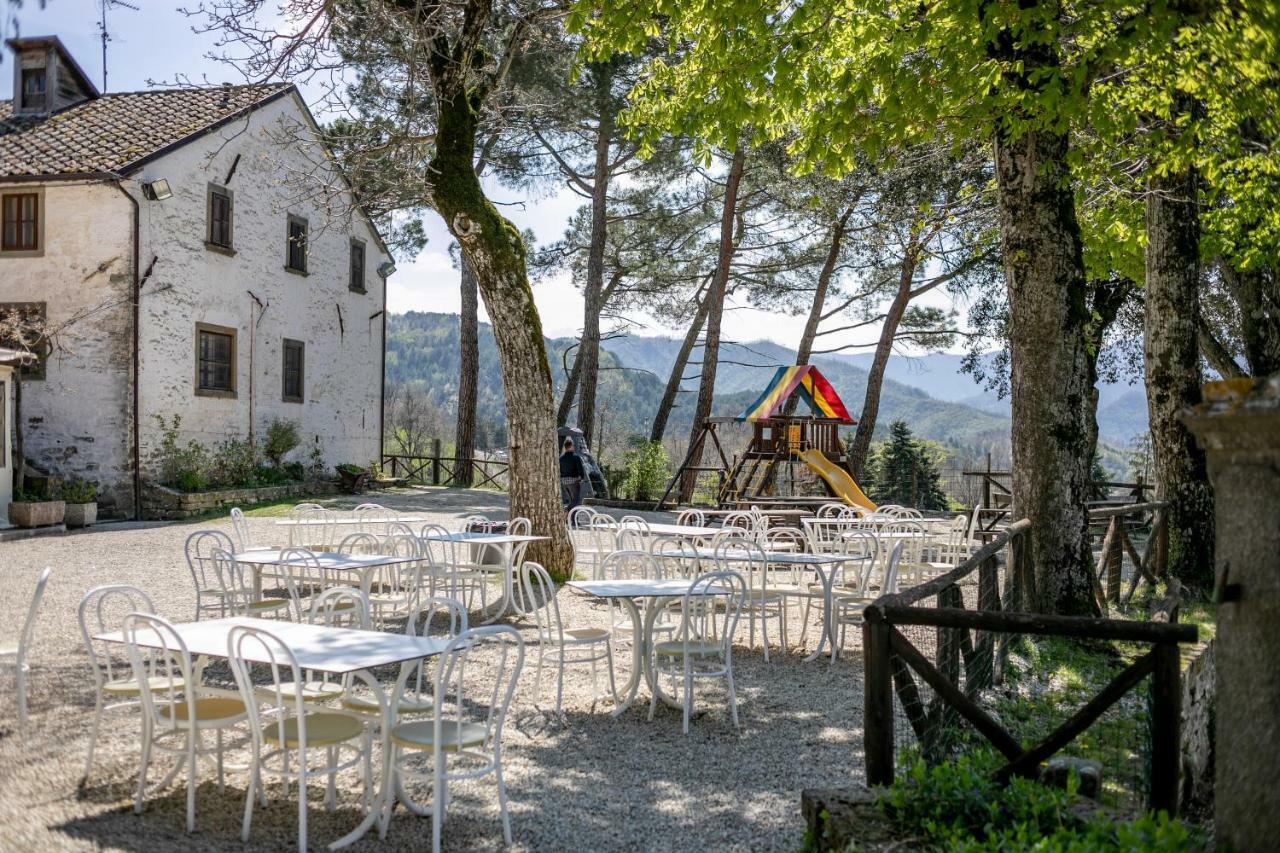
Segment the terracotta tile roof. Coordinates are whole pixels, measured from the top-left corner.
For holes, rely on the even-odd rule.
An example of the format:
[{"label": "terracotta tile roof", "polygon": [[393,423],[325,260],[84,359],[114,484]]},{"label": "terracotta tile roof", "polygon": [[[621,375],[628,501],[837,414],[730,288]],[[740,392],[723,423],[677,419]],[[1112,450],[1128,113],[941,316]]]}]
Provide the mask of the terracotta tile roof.
[{"label": "terracotta tile roof", "polygon": [[107,94],[44,117],[12,116],[12,101],[0,101],[0,177],[66,175],[107,171],[125,174],[168,147],[202,133],[289,91],[287,83]]}]

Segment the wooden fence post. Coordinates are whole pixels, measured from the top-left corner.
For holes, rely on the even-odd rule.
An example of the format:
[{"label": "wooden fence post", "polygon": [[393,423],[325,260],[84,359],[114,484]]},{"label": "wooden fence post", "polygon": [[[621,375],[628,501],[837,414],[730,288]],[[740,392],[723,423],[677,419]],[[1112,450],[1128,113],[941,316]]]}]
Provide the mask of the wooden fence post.
[{"label": "wooden fence post", "polygon": [[1110,551],[1102,555],[1107,572],[1106,593],[1108,601],[1115,603],[1119,602],[1121,587],[1121,574],[1123,559],[1122,542],[1126,534],[1123,516],[1113,516],[1111,520],[1107,538],[1110,543]]},{"label": "wooden fence post", "polygon": [[1179,790],[1181,693],[1180,676],[1181,663],[1178,645],[1174,643],[1161,643],[1154,646],[1155,662],[1151,685],[1151,749],[1149,807],[1152,811],[1163,810],[1173,816],[1177,811]]},{"label": "wooden fence post", "polygon": [[431,479],[432,486],[439,486],[441,477],[440,459],[441,449],[441,440],[437,438],[432,440]]},{"label": "wooden fence post", "polygon": [[868,786],[890,785],[894,777],[893,692],[890,652],[889,626],[873,613],[871,618],[863,623],[864,673],[864,754]]}]

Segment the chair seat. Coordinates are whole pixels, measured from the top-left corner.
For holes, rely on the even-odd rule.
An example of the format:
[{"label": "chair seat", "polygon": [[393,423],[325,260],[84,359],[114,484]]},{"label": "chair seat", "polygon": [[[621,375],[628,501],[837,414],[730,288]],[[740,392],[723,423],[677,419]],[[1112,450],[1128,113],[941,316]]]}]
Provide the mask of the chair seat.
[{"label": "chair seat", "polygon": [[[101,690],[107,694],[126,696],[135,696],[141,693],[140,682],[136,679],[119,679],[104,683]],[[151,676],[147,680],[151,692],[163,692],[169,689],[182,690],[185,686],[185,680],[179,677],[171,679],[161,676]]]},{"label": "chair seat", "polygon": [[[441,732],[441,750],[446,751],[456,751],[470,747],[482,746],[485,742],[487,729],[484,724],[473,722],[463,723],[460,727],[456,721],[447,720],[442,723]],[[434,749],[435,745],[434,720],[424,720],[396,726],[391,733],[391,741],[402,748],[424,750]]]},{"label": "chair seat", "polygon": [[[394,606],[406,604],[411,600],[412,594],[406,591],[404,592],[395,592],[375,593],[368,595],[368,600],[371,606]],[[347,606],[351,606],[351,602],[346,602]]]},{"label": "chair seat", "polygon": [[783,595],[779,592],[771,589],[762,593],[758,592],[749,592],[743,604],[748,608],[758,608],[777,604],[781,602]]},{"label": "chair seat", "polygon": [[[341,713],[307,713],[301,718],[305,721],[307,748],[330,746],[350,741],[361,736],[364,731],[364,724],[359,720]],[[264,741],[289,748],[296,748],[299,744],[299,718],[291,717],[282,724],[271,722],[263,724],[263,737]],[[280,742],[283,733],[283,744]]]},{"label": "chair seat", "polygon": [[0,644],[0,657],[9,656],[16,657],[20,648],[15,644]]},{"label": "chair seat", "polygon": [[[689,654],[704,657],[722,654],[724,650],[723,644],[717,641],[709,640],[691,640],[688,644]],[[663,656],[680,657],[684,655],[685,645],[682,640],[669,640],[654,644],[655,653]]]},{"label": "chair seat", "polygon": [[[360,694],[349,694],[343,698],[341,705],[346,709],[363,713],[370,713],[377,714],[380,710],[378,704],[371,696]],[[402,697],[396,708],[397,712],[403,714],[411,713],[418,714],[432,711],[434,706],[431,700],[414,700]]]},{"label": "chair seat", "polygon": [[595,642],[607,640],[610,635],[608,629],[598,628],[573,628],[564,630],[564,637],[566,642]]},{"label": "chair seat", "polygon": [[190,721],[191,705],[194,705],[195,720],[200,723],[212,723],[220,721],[232,722],[246,714],[246,707],[240,699],[210,697],[196,699],[194,703],[180,702],[168,706],[160,711],[161,716],[171,720]]},{"label": "chair seat", "polygon": [[273,612],[290,607],[289,599],[272,598],[266,598],[255,601],[248,602],[245,606],[246,613],[251,613]]}]

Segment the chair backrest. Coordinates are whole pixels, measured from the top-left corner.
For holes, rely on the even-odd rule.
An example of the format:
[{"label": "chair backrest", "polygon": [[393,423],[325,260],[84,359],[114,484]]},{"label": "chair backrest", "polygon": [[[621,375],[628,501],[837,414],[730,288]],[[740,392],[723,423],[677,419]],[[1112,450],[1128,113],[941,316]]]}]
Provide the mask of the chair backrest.
[{"label": "chair backrest", "polygon": [[651,554],[644,550],[619,550],[606,556],[602,565],[602,577],[608,580],[630,580],[634,579],[657,580],[664,578],[663,568]]},{"label": "chair backrest", "polygon": [[647,534],[650,529],[648,521],[642,517],[637,515],[624,515],[618,523],[621,527],[635,529]]},{"label": "chair backrest", "polygon": [[765,530],[763,535],[765,550],[774,551],[790,551],[798,553],[804,553],[809,545],[804,533],[798,529],[789,527],[773,527]]},{"label": "chair backrest", "polygon": [[745,580],[747,588],[752,594],[759,596],[766,592],[768,587],[768,566],[763,547],[754,539],[740,537],[736,539],[725,539],[715,546],[715,564],[717,573],[729,572],[737,574]]},{"label": "chair backrest", "polygon": [[104,682],[118,680],[117,670],[121,665],[110,654],[111,646],[97,643],[92,639],[94,635],[120,630],[127,615],[133,613],[155,614],[154,603],[146,592],[137,587],[123,584],[112,584],[95,587],[85,594],[78,607],[78,623],[84,645],[89,658],[96,685],[100,687]]},{"label": "chair backrest", "polygon": [[378,537],[372,533],[361,531],[346,535],[338,544],[335,549],[337,553],[347,555],[370,554],[377,553],[380,543]]},{"label": "chair backrest", "polygon": [[413,536],[414,532],[409,524],[399,521],[389,521],[384,526],[384,535],[402,535]]},{"label": "chair backrest", "polygon": [[820,518],[803,519],[802,523],[809,543],[809,549],[816,554],[843,553],[843,536],[851,530],[856,529],[856,524],[850,520],[837,516],[828,516]]},{"label": "chair backrest", "polygon": [[689,526],[705,527],[707,520],[705,513],[702,510],[694,508],[688,508],[679,513],[676,520],[676,525]]},{"label": "chair backrest", "polygon": [[445,568],[454,566],[458,563],[457,543],[453,541],[426,538],[430,536],[448,537],[454,534],[442,525],[433,523],[426,523],[419,529],[419,540],[421,544],[423,553],[434,566]]},{"label": "chair backrest", "polygon": [[[246,707],[252,735],[255,759],[262,748],[264,726],[274,726],[276,743],[288,743],[284,727],[287,720],[296,718],[298,754],[304,755],[307,742],[304,691],[286,689],[284,685],[292,683],[300,684],[307,681],[292,650],[274,633],[255,626],[236,625],[228,633],[228,661],[242,700]],[[264,704],[268,712],[263,713]]]},{"label": "chair backrest", "polygon": [[902,546],[902,558],[905,562],[913,564],[922,562],[927,533],[923,524],[917,521],[902,519],[885,526],[883,533],[889,536],[898,536],[897,540]]},{"label": "chair backrest", "polygon": [[578,505],[570,510],[566,518],[566,524],[570,532],[577,530],[582,530],[590,527],[595,511],[592,507],[585,505]]},{"label": "chair backrest", "polygon": [[242,510],[238,507],[235,507],[230,510],[230,518],[239,550],[244,551],[250,550],[252,546],[252,542],[248,522]]},{"label": "chair backrest", "polygon": [[[195,684],[191,656],[184,642],[170,623],[157,615],[135,612],[126,616],[123,625],[123,636],[134,677],[140,684],[148,684],[150,688],[140,691],[143,713],[158,729],[176,729],[180,719],[195,720],[196,691],[187,689],[187,685]],[[177,709],[183,704],[187,704],[187,714],[165,713],[169,708]],[[139,638],[145,638],[147,645],[140,645]]]},{"label": "chair backrest", "polygon": [[898,590],[898,567],[903,551],[903,543],[900,542],[893,547],[885,566],[883,581],[881,588],[881,595],[895,594]]},{"label": "chair backrest", "polygon": [[630,526],[619,526],[614,531],[614,550],[625,551],[647,550],[651,541],[644,531],[636,527]]},{"label": "chair backrest", "polygon": [[[524,662],[525,647],[518,631],[509,625],[493,625],[469,629],[455,638],[440,658],[434,677],[434,744],[461,743],[463,727],[477,723],[484,727],[483,750],[495,753],[501,749],[501,736]],[[485,662],[483,666],[466,665],[473,656]],[[474,701],[462,701],[467,696],[474,697]]]},{"label": "chair backrest", "polygon": [[661,567],[665,577],[694,577],[698,573],[699,561],[696,547],[686,539],[662,538],[654,542],[651,552]]},{"label": "chair backrest", "polygon": [[838,516],[846,509],[846,505],[842,503],[832,502],[821,504],[814,515],[819,519]]},{"label": "chair backrest", "polygon": [[301,519],[305,514],[314,510],[323,510],[324,508],[319,503],[305,502],[296,505],[288,510],[288,516],[292,519]]},{"label": "chair backrest", "polygon": [[362,503],[355,508],[353,513],[360,531],[372,533],[381,536],[389,532],[388,526],[397,513],[377,503]]},{"label": "chair backrest", "polygon": [[458,532],[469,532],[473,530],[487,530],[487,526],[491,523],[489,517],[479,514],[475,514],[464,517],[459,524]]},{"label": "chair backrest", "polygon": [[[421,597],[414,605],[406,622],[405,634],[409,636],[440,636],[452,639],[468,631],[469,627],[468,613],[464,604],[456,599],[442,596]],[[412,671],[406,679],[402,695],[423,706],[433,701],[429,691],[433,680],[425,675],[429,659],[422,659],[411,663]]]},{"label": "chair backrest", "polygon": [[299,520],[308,523],[301,527],[297,537],[311,549],[322,551],[331,547],[335,538],[336,520],[337,516],[332,511],[319,507],[305,511],[299,514]]},{"label": "chair backrest", "polygon": [[236,549],[235,542],[225,532],[218,530],[201,530],[188,535],[184,548],[186,558],[197,592],[222,588],[212,562],[213,552],[217,550],[234,553]]},{"label": "chair backrest", "polygon": [[540,644],[563,644],[563,627],[554,583],[545,568],[537,562],[527,561],[520,568],[520,578],[527,608],[534,617]]},{"label": "chair backrest", "polygon": [[229,610],[234,614],[242,614],[254,596],[251,568],[237,561],[231,552],[221,549],[215,549],[209,558],[218,587],[222,591]]},{"label": "chair backrest", "polygon": [[[726,665],[731,655],[733,639],[741,613],[742,607],[748,593],[746,583],[740,575],[731,571],[715,571],[698,575],[684,596],[680,626],[674,638],[684,644],[687,661],[688,643],[712,640],[717,642]],[[709,596],[723,599],[723,607],[708,606]],[[705,660],[706,655],[698,655]]]},{"label": "chair backrest", "polygon": [[841,568],[846,577],[851,568],[856,571],[858,580],[858,594],[862,597],[866,597],[872,574],[876,569],[880,553],[880,542],[871,530],[855,529],[844,534],[843,545],[843,552],[849,556],[858,558],[856,562],[845,563]]},{"label": "chair backrest", "polygon": [[337,584],[333,582],[331,574],[322,567],[315,553],[307,549],[296,548],[282,551],[277,565],[279,573],[284,579],[296,619],[300,622],[306,620],[308,607],[307,598]]},{"label": "chair backrest", "polygon": [[507,527],[507,534],[515,536],[525,536],[532,535],[532,523],[530,519],[526,517],[518,516],[509,520]]},{"label": "chair backrest", "polygon": [[385,537],[379,545],[378,553],[390,556],[413,558],[410,562],[396,563],[378,567],[376,571],[378,584],[395,589],[416,589],[420,584],[422,547],[419,539],[412,534],[393,534]]},{"label": "chair backrest", "polygon": [[339,627],[365,630],[369,630],[369,619],[370,605],[367,597],[362,590],[351,587],[331,587],[311,599],[307,617],[309,623],[331,627]]},{"label": "chair backrest", "polygon": [[758,531],[759,518],[750,511],[740,510],[726,514],[722,527],[727,530],[735,528],[743,531],[743,535],[754,536]]}]

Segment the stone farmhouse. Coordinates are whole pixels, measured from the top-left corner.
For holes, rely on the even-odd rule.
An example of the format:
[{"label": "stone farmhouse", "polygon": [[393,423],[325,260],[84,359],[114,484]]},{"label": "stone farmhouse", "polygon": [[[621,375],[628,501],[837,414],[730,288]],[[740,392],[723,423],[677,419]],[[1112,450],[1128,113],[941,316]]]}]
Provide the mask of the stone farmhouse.
[{"label": "stone farmhouse", "polygon": [[[10,39],[15,98],[0,105],[0,307],[36,313],[61,333],[40,363],[23,368],[14,420],[20,421],[26,459],[52,475],[97,482],[103,511],[122,517],[140,513],[142,491],[157,478],[156,457],[163,436],[157,417],[181,419],[179,443],[195,440],[211,448],[230,438],[255,440],[274,418],[297,420],[304,443],[296,453],[303,462],[318,445],[326,463],[369,463],[380,451],[387,276],[394,271],[388,249],[320,145],[313,141],[314,120],[295,87],[279,84],[100,93],[56,37]],[[317,163],[333,178],[326,194],[302,192],[298,175],[316,173]]]}]

